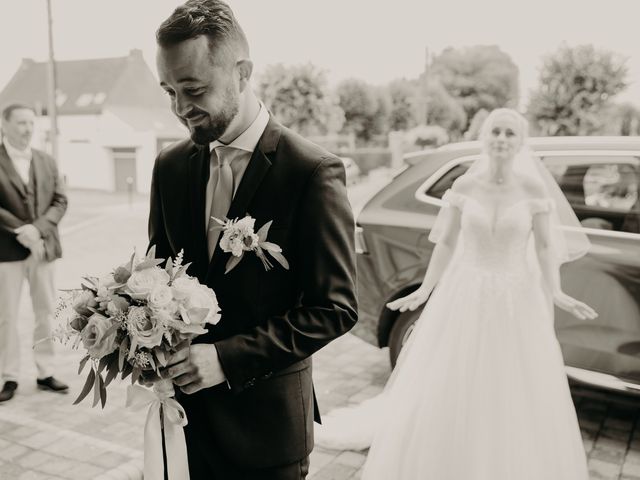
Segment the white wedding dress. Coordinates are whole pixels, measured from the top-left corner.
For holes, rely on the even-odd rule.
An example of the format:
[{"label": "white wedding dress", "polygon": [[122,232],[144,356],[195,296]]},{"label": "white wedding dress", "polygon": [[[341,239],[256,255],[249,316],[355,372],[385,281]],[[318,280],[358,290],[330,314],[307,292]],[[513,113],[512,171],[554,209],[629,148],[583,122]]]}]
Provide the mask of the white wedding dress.
[{"label": "white wedding dress", "polygon": [[563,365],[563,360],[553,327],[553,305],[543,289],[532,246],[532,216],[554,207],[551,200],[522,200],[511,203],[492,220],[490,210],[474,199],[449,190],[443,199],[461,210],[461,232],[457,251],[426,306],[383,393],[370,402],[330,414],[317,434],[317,444],[332,448],[365,448],[373,439],[361,480],[588,480],[588,473],[583,444]]}]

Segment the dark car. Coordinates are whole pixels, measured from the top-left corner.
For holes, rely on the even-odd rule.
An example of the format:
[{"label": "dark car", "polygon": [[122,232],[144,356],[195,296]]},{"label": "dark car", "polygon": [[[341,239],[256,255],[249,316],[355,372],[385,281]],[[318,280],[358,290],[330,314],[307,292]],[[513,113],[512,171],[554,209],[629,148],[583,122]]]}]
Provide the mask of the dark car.
[{"label": "dark car", "polygon": [[[589,254],[561,268],[562,286],[567,293],[590,304],[600,315],[595,321],[581,321],[556,308],[555,328],[564,356],[568,375],[575,380],[599,387],[640,394],[640,137],[555,137],[529,139],[532,149],[554,176],[573,208],[592,243]],[[434,245],[428,241],[429,232],[442,204],[441,197],[457,177],[464,173],[481,151],[478,141],[446,145],[434,151],[413,154],[404,159],[409,165],[367,203],[358,218],[357,235],[360,320],[353,333],[380,347],[388,347],[393,365],[421,311],[398,313],[385,308],[386,303],[412,291],[421,283]]]}]

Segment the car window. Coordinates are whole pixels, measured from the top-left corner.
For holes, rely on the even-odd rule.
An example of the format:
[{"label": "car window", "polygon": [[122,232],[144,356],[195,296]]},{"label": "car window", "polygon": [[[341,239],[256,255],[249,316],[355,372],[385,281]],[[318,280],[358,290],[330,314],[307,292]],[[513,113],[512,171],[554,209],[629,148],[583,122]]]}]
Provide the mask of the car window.
[{"label": "car window", "polygon": [[549,156],[541,159],[555,178],[579,219],[584,227],[634,233],[640,233],[640,159],[635,157],[617,156]]},{"label": "car window", "polygon": [[467,171],[471,164],[471,162],[465,162],[455,166],[448,171],[429,188],[426,193],[431,196],[441,199],[445,192],[451,187],[455,180]]}]

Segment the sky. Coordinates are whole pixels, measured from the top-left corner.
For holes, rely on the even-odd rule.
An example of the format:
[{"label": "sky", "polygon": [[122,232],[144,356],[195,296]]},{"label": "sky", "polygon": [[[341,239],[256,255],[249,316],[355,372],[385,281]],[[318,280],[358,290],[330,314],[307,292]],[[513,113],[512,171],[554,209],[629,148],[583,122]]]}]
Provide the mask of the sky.
[{"label": "sky", "polygon": [[[543,56],[553,52],[564,43],[570,46],[588,43],[614,51],[627,59],[630,88],[619,98],[640,104],[640,0],[448,0],[228,0],[248,37],[256,73],[273,63],[296,64],[311,62],[325,71],[331,86],[346,78],[355,77],[375,85],[382,85],[396,78],[415,78],[424,69],[426,48],[432,54],[439,54],[446,46],[496,45],[510,55],[520,70],[520,89],[524,99],[536,83]],[[59,60],[125,56],[133,48],[141,49],[145,59],[155,74],[155,29],[182,1],[172,0],[52,0],[55,57]],[[0,88],[4,87],[20,64],[22,57],[43,61],[48,57],[46,0],[0,0]]]}]

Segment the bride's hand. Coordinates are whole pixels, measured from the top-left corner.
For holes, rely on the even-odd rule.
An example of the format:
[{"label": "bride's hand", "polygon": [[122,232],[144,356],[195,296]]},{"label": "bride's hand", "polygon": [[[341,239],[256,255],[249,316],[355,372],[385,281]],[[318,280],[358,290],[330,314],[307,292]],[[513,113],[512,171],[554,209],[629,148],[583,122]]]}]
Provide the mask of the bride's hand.
[{"label": "bride's hand", "polygon": [[588,305],[560,291],[554,294],[553,299],[555,305],[560,308],[570,313],[581,320],[592,320],[598,317],[598,314]]},{"label": "bride's hand", "polygon": [[413,311],[421,305],[426,302],[429,296],[430,291],[425,290],[418,288],[417,290],[406,296],[397,299],[393,301],[386,304],[387,308],[393,310],[397,310],[401,312],[404,312],[408,310]]}]

